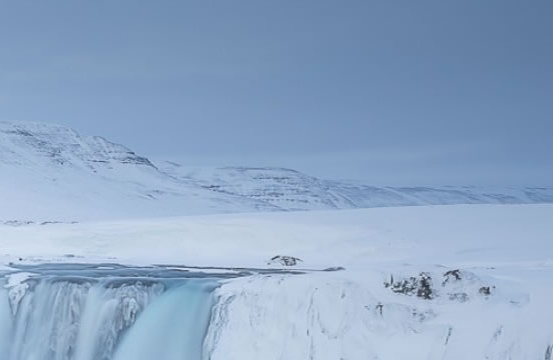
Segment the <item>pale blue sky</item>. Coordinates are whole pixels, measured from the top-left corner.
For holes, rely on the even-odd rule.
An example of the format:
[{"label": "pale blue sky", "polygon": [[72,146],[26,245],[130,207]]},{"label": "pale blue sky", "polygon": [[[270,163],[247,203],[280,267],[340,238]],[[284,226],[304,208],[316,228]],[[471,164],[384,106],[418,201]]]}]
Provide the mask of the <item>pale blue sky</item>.
[{"label": "pale blue sky", "polygon": [[325,0],[241,1],[154,1],[92,0],[0,1],[0,119],[61,123],[86,134],[102,135],[147,156],[175,159],[195,165],[263,165],[286,166],[329,178],[357,178],[380,184],[553,184],[553,1],[470,0],[442,1],[329,1]]}]

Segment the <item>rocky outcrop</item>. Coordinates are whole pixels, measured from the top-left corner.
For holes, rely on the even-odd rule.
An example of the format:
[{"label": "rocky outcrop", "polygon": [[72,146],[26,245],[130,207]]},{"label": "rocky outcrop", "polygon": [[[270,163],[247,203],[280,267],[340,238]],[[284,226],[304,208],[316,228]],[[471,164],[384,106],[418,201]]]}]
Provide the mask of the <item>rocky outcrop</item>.
[{"label": "rocky outcrop", "polygon": [[296,266],[299,262],[303,262],[304,261],[296,257],[290,256],[281,255],[277,255],[270,259],[267,263],[267,265],[275,265],[288,266],[286,267],[292,266]]},{"label": "rocky outcrop", "polygon": [[[447,271],[442,274],[432,274],[428,272],[420,272],[417,276],[401,277],[391,275],[390,280],[384,282],[384,287],[389,289],[395,293],[410,296],[415,296],[425,300],[432,300],[439,297],[454,301],[465,302],[477,296],[489,297],[495,290],[495,286],[486,283],[470,272],[458,269],[453,269]],[[437,277],[441,277],[440,285],[435,285]]]}]

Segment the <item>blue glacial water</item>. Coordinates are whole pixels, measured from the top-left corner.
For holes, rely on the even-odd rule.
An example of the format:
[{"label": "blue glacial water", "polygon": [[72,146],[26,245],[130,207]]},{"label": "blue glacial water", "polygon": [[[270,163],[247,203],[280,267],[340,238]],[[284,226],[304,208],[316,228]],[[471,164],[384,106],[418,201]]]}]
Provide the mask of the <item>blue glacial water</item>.
[{"label": "blue glacial water", "polygon": [[[244,272],[229,274],[224,272],[218,273],[164,267],[134,268],[111,264],[105,265],[52,264],[48,265],[22,267],[13,272],[0,273],[0,359],[9,360],[201,360],[204,335],[208,327],[214,292],[222,279],[248,274]],[[34,275],[23,281],[14,282],[16,273],[25,271]]]}]

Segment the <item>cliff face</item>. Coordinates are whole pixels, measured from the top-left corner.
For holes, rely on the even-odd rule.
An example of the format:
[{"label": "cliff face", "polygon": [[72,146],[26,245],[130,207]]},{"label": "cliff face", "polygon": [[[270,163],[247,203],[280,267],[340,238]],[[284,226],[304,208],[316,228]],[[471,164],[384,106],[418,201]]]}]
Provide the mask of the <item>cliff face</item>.
[{"label": "cliff face", "polygon": [[136,154],[124,146],[110,142],[101,137],[81,136],[71,129],[62,126],[38,123],[4,122],[0,122],[0,159],[5,163],[25,165],[30,164],[36,165],[40,164],[49,165],[65,165],[93,170],[101,164],[132,164],[153,167],[149,160]]}]

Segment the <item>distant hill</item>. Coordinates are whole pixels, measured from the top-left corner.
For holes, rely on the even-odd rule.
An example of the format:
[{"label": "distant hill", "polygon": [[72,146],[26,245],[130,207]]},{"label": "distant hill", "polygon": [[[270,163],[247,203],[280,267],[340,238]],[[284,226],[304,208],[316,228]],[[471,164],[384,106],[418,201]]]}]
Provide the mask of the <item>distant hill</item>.
[{"label": "distant hill", "polygon": [[97,136],[81,136],[70,128],[50,124],[0,121],[0,221],[77,221],[81,220],[265,211],[317,210],[436,204],[488,204],[553,203],[553,187],[498,188],[464,187],[382,187],[349,182],[322,180],[291,169],[234,167],[220,168],[191,168],[169,162],[154,162],[121,145],[116,144]]}]

